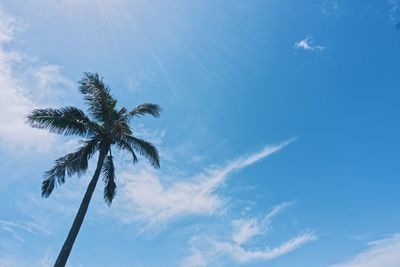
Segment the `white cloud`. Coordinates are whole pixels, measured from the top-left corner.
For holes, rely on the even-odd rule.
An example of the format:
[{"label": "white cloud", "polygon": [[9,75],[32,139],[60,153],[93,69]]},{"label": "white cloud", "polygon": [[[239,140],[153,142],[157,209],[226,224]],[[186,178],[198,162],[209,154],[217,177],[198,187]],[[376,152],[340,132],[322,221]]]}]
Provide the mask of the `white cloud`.
[{"label": "white cloud", "polygon": [[226,180],[229,175],[233,172],[244,168],[280,150],[290,143],[293,140],[289,140],[280,144],[267,146],[260,151],[238,159],[229,163],[222,167],[209,168],[193,178],[187,180],[175,182],[169,185],[164,185],[157,173],[154,170],[142,168],[136,175],[126,171],[119,175],[124,183],[121,187],[121,191],[118,202],[119,206],[116,201],[114,208],[124,213],[123,218],[128,221],[135,220],[140,220],[152,225],[166,222],[180,216],[191,215],[203,215],[212,214],[218,211],[225,201],[215,192]]},{"label": "white cloud", "polygon": [[0,43],[2,44],[11,41],[13,38],[14,32],[18,27],[20,24],[15,18],[6,14],[0,9]]},{"label": "white cloud", "polygon": [[240,245],[250,240],[251,238],[260,234],[263,232],[263,231],[255,217],[250,219],[238,219],[233,221],[232,223],[235,230],[232,236],[232,238],[235,242],[236,244]]},{"label": "white cloud", "polygon": [[72,83],[60,75],[60,69],[57,65],[38,64],[36,59],[27,56],[20,52],[8,49],[9,44],[13,41],[15,31],[20,28],[20,23],[14,18],[4,13],[0,7],[0,104],[2,111],[0,114],[0,144],[4,147],[14,149],[18,148],[31,149],[42,151],[46,151],[51,148],[55,140],[54,136],[42,131],[31,128],[24,123],[24,118],[32,109],[36,108],[42,104],[50,103],[54,97],[59,92],[57,88],[63,88],[72,86]]},{"label": "white cloud", "polygon": [[292,204],[288,202],[286,202],[281,204],[274,207],[273,208],[270,213],[266,214],[263,219],[259,220],[256,218],[249,218],[251,219],[243,218],[231,221],[234,229],[232,237],[236,244],[240,245],[245,243],[255,236],[263,234],[270,224],[273,217],[286,208]]},{"label": "white cloud", "polygon": [[78,91],[73,89],[74,83],[66,78],[61,74],[61,67],[57,65],[52,65],[46,64],[29,68],[27,71],[28,74],[31,78],[34,83],[34,91],[35,95],[34,100],[41,104],[54,104],[57,99],[61,98],[64,92],[69,90],[69,94],[71,90]]},{"label": "white cloud", "polygon": [[192,248],[191,250],[191,254],[187,257],[184,260],[181,266],[184,267],[207,267],[208,265],[208,264],[203,252],[202,252],[197,249]]},{"label": "white cloud", "polygon": [[368,243],[369,248],[353,257],[352,259],[342,263],[333,265],[331,267],[400,267],[400,234],[395,234],[391,236],[377,241]]},{"label": "white cloud", "polygon": [[273,217],[290,205],[290,203],[284,203],[274,207],[271,212],[260,219],[256,218],[243,218],[232,221],[233,228],[229,239],[222,237],[218,238],[206,236],[194,236],[191,241],[190,246],[190,254],[183,260],[182,267],[202,267],[215,265],[216,262],[225,257],[227,257],[237,263],[246,263],[256,261],[267,261],[284,255],[294,250],[299,248],[308,243],[317,239],[316,234],[308,230],[304,233],[297,236],[293,237],[279,245],[271,248],[267,247],[260,249],[252,249],[247,247],[245,243],[251,240],[256,236],[262,236],[267,232]]},{"label": "white cloud", "polygon": [[265,216],[264,221],[267,221],[269,224],[273,217],[277,215],[285,209],[292,205],[294,203],[288,202],[284,202],[280,204],[273,207],[271,211]]},{"label": "white cloud", "polygon": [[247,249],[240,245],[226,242],[222,243],[216,243],[216,248],[220,253],[224,253],[230,256],[236,261],[241,263],[258,260],[270,260],[279,257],[288,253],[312,241],[316,240],[316,235],[312,232],[306,232],[306,233],[296,236],[276,247],[271,248],[267,247],[263,249],[257,250],[251,250]]},{"label": "white cloud", "polygon": [[312,36],[308,36],[301,40],[299,41],[294,44],[294,48],[296,49],[300,49],[308,51],[314,51],[319,50],[317,51],[322,51],[326,49],[326,47],[319,45],[314,44],[313,38]]}]

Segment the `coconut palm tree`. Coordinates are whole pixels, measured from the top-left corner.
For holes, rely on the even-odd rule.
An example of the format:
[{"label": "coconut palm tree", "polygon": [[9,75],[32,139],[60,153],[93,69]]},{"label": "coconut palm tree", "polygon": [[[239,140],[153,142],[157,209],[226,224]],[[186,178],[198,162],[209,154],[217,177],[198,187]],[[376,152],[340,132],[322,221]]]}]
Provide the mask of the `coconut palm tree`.
[{"label": "coconut palm tree", "polygon": [[79,83],[79,89],[83,96],[88,109],[88,115],[76,107],[65,107],[57,109],[35,109],[27,117],[27,123],[34,128],[45,129],[53,133],[69,136],[76,135],[82,137],[81,144],[75,151],[55,160],[54,166],[46,172],[42,184],[42,197],[49,197],[55,187],[64,183],[67,177],[86,173],[89,159],[98,151],[97,166],[82,201],[71,228],[54,265],[56,267],[65,266],[87,211],[93,193],[101,174],[104,182],[104,200],[110,206],[116,192],[115,171],[112,153],[112,148],[123,150],[131,154],[134,164],[138,161],[137,153],[147,158],[155,168],[160,168],[159,155],[156,147],[149,142],[135,137],[129,124],[132,118],[148,114],[158,118],[161,108],[157,104],[145,103],[137,106],[129,111],[124,107],[116,109],[117,102],[110,93],[109,87],[104,84],[102,77],[95,73],[85,73]]}]

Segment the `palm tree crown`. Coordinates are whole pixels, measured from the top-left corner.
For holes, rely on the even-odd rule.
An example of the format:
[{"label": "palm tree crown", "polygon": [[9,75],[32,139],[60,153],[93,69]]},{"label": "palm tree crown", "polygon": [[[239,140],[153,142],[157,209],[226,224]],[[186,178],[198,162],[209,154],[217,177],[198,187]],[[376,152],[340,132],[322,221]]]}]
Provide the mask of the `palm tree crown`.
[{"label": "palm tree crown", "polygon": [[161,109],[157,104],[145,103],[137,106],[130,111],[124,107],[116,109],[117,100],[110,93],[109,87],[105,85],[102,78],[96,73],[85,73],[79,84],[79,90],[83,95],[88,108],[89,116],[76,107],[65,107],[57,109],[35,109],[27,117],[27,121],[33,128],[45,129],[51,132],[64,135],[77,135],[86,139],[80,141],[82,145],[73,152],[57,159],[51,169],[46,172],[42,185],[42,197],[49,197],[55,187],[65,182],[65,178],[74,175],[81,175],[87,172],[89,159],[98,151],[102,150],[107,154],[102,165],[101,171],[105,185],[104,190],[104,199],[110,205],[116,193],[115,171],[111,149],[115,147],[128,152],[132,155],[133,163],[138,161],[136,153],[146,157],[155,168],[159,168],[160,164],[158,150],[149,142],[135,137],[129,124],[133,117],[149,114],[155,117],[159,117]]}]

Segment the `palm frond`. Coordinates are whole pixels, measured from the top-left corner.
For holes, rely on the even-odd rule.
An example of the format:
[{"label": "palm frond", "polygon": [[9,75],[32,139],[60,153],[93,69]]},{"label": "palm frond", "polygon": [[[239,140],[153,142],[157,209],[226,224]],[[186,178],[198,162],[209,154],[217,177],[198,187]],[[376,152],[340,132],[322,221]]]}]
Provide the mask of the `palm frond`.
[{"label": "palm frond", "polygon": [[114,120],[112,124],[111,135],[113,139],[117,140],[121,139],[122,136],[127,135],[131,135],[132,133],[132,131],[129,125],[125,120],[121,119],[122,120]]},{"label": "palm frond", "polygon": [[124,140],[135,150],[139,152],[142,156],[146,157],[153,166],[153,167],[158,168],[160,167],[160,164],[158,151],[156,147],[148,141],[137,138],[130,135],[124,135]]},{"label": "palm frond", "polygon": [[117,102],[110,93],[110,89],[104,84],[103,79],[96,73],[84,73],[83,77],[79,82],[80,86],[79,88],[81,93],[83,94],[89,109],[90,114],[97,120],[104,123],[110,120],[111,112],[115,107]]},{"label": "palm frond", "polygon": [[134,151],[134,150],[130,144],[124,140],[121,139],[116,142],[116,146],[120,149],[124,150],[132,154],[133,163],[137,163],[138,161],[138,159]]},{"label": "palm frond", "polygon": [[26,122],[33,128],[45,129],[53,133],[68,135],[79,135],[84,136],[95,131],[94,127],[94,123],[85,115],[83,111],[77,108],[73,107],[65,107],[58,109],[36,109],[31,112],[26,118]]},{"label": "palm frond", "polygon": [[113,162],[113,158],[110,154],[109,156],[107,156],[104,162],[102,170],[103,176],[103,182],[105,183],[104,192],[104,199],[108,205],[111,205],[113,199],[116,193],[115,172],[115,168]]},{"label": "palm frond", "polygon": [[86,141],[81,141],[84,145],[75,151],[57,159],[51,169],[45,173],[45,177],[42,183],[42,196],[47,197],[51,194],[56,185],[65,183],[65,178],[71,176],[75,174],[81,175],[85,173],[88,167],[88,161],[98,149],[98,138],[94,138]]},{"label": "palm frond", "polygon": [[124,107],[123,107],[118,111],[118,115],[121,116],[123,116],[125,113],[126,115],[127,109]]},{"label": "palm frond", "polygon": [[128,113],[128,117],[131,118],[135,116],[140,116],[148,114],[154,116],[154,117],[158,117],[160,116],[161,108],[159,105],[150,103],[143,103],[134,108],[133,110]]}]

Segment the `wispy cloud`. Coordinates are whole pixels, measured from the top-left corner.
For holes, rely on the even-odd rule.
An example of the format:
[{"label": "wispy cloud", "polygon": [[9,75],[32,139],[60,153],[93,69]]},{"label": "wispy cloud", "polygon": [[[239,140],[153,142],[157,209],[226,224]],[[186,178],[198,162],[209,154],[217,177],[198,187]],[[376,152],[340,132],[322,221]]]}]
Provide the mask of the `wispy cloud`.
[{"label": "wispy cloud", "polygon": [[272,218],[292,204],[293,203],[285,202],[276,206],[267,214],[260,221],[256,218],[249,218],[251,219],[243,218],[232,221],[234,230],[232,235],[232,239],[234,240],[236,244],[240,245],[245,243],[254,237],[263,234],[268,228],[271,223]]},{"label": "wispy cloud", "polygon": [[333,0],[326,0],[322,3],[321,12],[322,14],[326,16],[329,16],[337,14],[339,10],[339,4],[337,1]]},{"label": "wispy cloud", "polygon": [[200,267],[211,266],[216,262],[222,258],[227,257],[237,263],[246,263],[256,261],[267,261],[284,255],[294,250],[299,248],[308,243],[317,239],[316,233],[307,230],[305,233],[295,236],[275,247],[266,247],[262,249],[251,249],[245,244],[250,241],[256,236],[264,235],[268,230],[269,226],[272,222],[272,218],[289,206],[291,203],[284,203],[274,207],[271,212],[267,214],[261,219],[255,218],[243,218],[232,221],[233,229],[231,234],[231,238],[223,241],[224,237],[219,238],[204,236],[194,236],[191,241],[191,253],[183,260],[182,267]]},{"label": "wispy cloud", "polygon": [[238,158],[221,167],[210,167],[206,169],[201,173],[189,179],[182,180],[165,185],[161,181],[160,177],[155,171],[148,169],[143,169],[135,174],[126,171],[119,175],[124,183],[121,187],[121,191],[118,203],[114,206],[119,212],[123,212],[124,216],[122,216],[126,221],[138,220],[145,222],[149,225],[154,225],[168,221],[181,216],[190,215],[202,215],[213,214],[220,210],[224,202],[223,198],[215,192],[226,180],[230,174],[251,165],[272,154],[279,151],[294,140],[289,140],[279,144],[266,146],[262,150],[252,154]]},{"label": "wispy cloud", "polygon": [[29,259],[22,257],[15,257],[14,255],[6,254],[2,253],[4,254],[0,254],[0,267],[20,267],[31,266],[44,267],[48,267],[52,266],[52,262],[53,260],[47,253],[36,259]]},{"label": "wispy cloud", "polygon": [[143,72],[139,72],[132,77],[127,79],[128,89],[134,92],[140,90],[144,83],[146,83],[150,82],[154,79],[155,73],[156,72],[148,72],[150,73]]},{"label": "wispy cloud", "polygon": [[271,248],[267,247],[264,249],[257,250],[253,250],[247,249],[240,245],[226,242],[222,243],[216,243],[216,247],[219,252],[228,255],[236,261],[241,263],[258,260],[270,260],[279,257],[288,253],[308,243],[317,239],[317,236],[312,232],[306,232],[306,233],[296,236],[276,247]]},{"label": "wispy cloud", "polygon": [[30,237],[38,233],[43,234],[50,234],[50,231],[44,227],[32,221],[14,221],[0,220],[0,244],[6,242],[10,244],[11,240],[25,242],[26,237]]},{"label": "wispy cloud", "polygon": [[12,221],[0,220],[0,225],[3,230],[13,233],[15,233],[22,230],[22,231],[30,233],[42,232],[43,233],[49,234],[49,231],[46,230],[38,224],[37,223],[29,222],[18,222]]},{"label": "wispy cloud", "polygon": [[351,259],[342,263],[333,265],[330,267],[392,267],[396,267],[400,266],[400,234],[395,234],[387,238],[368,243],[369,248],[356,255]]},{"label": "wispy cloud", "polygon": [[194,248],[191,248],[191,254],[184,259],[181,265],[181,267],[207,267],[208,265],[208,261],[211,259],[206,259],[206,257],[203,252],[198,249]]},{"label": "wispy cloud", "polygon": [[313,36],[308,36],[303,39],[299,41],[294,44],[294,48],[297,50],[299,49],[309,51],[323,51],[327,48],[324,46],[315,44]]},{"label": "wispy cloud", "polygon": [[50,258],[48,253],[40,247],[43,253],[41,257],[34,256],[34,259],[27,255],[26,250],[22,251],[21,247],[25,247],[27,250],[32,249],[32,237],[36,234],[49,234],[49,232],[41,226],[30,221],[14,221],[0,220],[0,267],[14,267],[31,266],[46,267],[51,266]]},{"label": "wispy cloud", "polygon": [[24,118],[28,112],[42,104],[48,103],[58,92],[57,88],[71,87],[71,83],[60,74],[60,67],[55,65],[41,64],[37,63],[35,59],[27,56],[18,51],[9,50],[8,45],[14,38],[15,31],[21,28],[20,23],[17,19],[4,13],[0,8],[0,104],[2,111],[0,115],[0,144],[9,148],[22,148],[46,151],[50,148],[55,139],[54,136],[39,130],[33,129],[24,124]]},{"label": "wispy cloud", "polygon": [[40,225],[36,223],[28,221],[22,222],[9,221],[5,220],[0,220],[0,225],[2,229],[13,229],[22,230],[26,232],[33,233],[41,232],[44,233],[49,234],[49,231],[45,229]]}]

